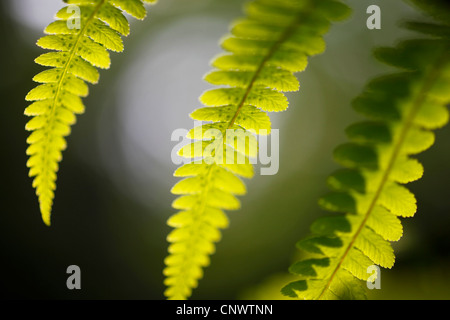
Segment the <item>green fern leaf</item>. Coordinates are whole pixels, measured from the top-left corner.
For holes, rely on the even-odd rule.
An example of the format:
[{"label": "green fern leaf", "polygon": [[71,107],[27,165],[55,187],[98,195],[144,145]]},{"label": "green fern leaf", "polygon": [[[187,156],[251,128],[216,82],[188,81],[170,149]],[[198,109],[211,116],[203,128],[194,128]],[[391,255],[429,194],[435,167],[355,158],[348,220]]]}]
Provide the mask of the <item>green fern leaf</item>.
[{"label": "green fern leaf", "polygon": [[62,152],[66,147],[65,136],[70,134],[70,126],[76,122],[76,115],[84,112],[85,108],[80,97],[86,97],[90,91],[86,82],[94,84],[99,81],[99,73],[96,68],[108,69],[111,62],[108,50],[120,53],[124,49],[121,35],[129,35],[129,24],[121,10],[126,12],[138,19],[142,19],[147,15],[142,0],[65,0],[66,4],[75,5],[80,9],[79,28],[74,27],[70,24],[73,19],[73,11],[68,7],[61,9],[56,15],[57,20],[50,24],[45,30],[46,35],[38,40],[36,44],[42,48],[55,51],[42,54],[35,60],[38,64],[52,68],[44,71],[35,76],[32,80],[40,84],[28,93],[25,100],[34,102],[24,110],[26,115],[33,117],[26,125],[26,130],[33,131],[27,140],[29,146],[26,153],[30,156],[27,165],[30,169],[29,176],[34,177],[33,186],[39,199],[41,215],[45,224],[50,225],[50,218],[56,184],[56,173],[62,157]]},{"label": "green fern leaf", "polygon": [[[423,166],[412,155],[425,151],[435,142],[432,130],[442,127],[448,122],[449,116],[447,105],[450,101],[450,44],[447,25],[412,22],[405,24],[413,30],[432,35],[432,39],[409,40],[402,42],[394,48],[383,48],[376,50],[375,55],[381,61],[401,69],[399,73],[380,77],[370,82],[360,96],[354,100],[354,108],[371,120],[352,124],[346,131],[350,142],[340,146],[334,152],[335,161],[345,167],[328,177],[328,184],[333,192],[321,198],[319,204],[327,210],[342,214],[319,219],[311,226],[312,236],[298,243],[298,249],[309,253],[308,258],[294,264],[289,271],[299,276],[299,280],[284,287],[282,293],[290,297],[304,299],[364,299],[362,280],[368,280],[368,267],[375,264],[389,269],[394,265],[395,257],[390,242],[399,240],[404,232],[399,217],[413,217],[417,210],[416,198],[403,184],[422,178]],[[449,16],[447,11],[438,10],[448,2],[413,0],[437,17]]]},{"label": "green fern leaf", "polygon": [[165,294],[169,299],[185,299],[189,297],[203,275],[202,269],[211,263],[209,257],[215,250],[214,242],[220,239],[219,228],[227,227],[228,221],[223,210],[239,210],[240,203],[236,196],[245,194],[246,188],[240,178],[251,178],[255,172],[249,158],[256,156],[257,141],[254,135],[270,134],[271,121],[266,112],[285,111],[288,107],[288,101],[283,92],[299,90],[299,83],[294,73],[305,69],[308,57],[322,52],[326,48],[322,36],[328,30],[331,20],[340,20],[348,15],[350,9],[338,1],[330,0],[255,0],[246,6],[247,17],[236,22],[231,29],[231,34],[221,44],[226,53],[218,57],[211,63],[215,69],[204,78],[213,85],[227,86],[206,91],[199,99],[206,106],[191,113],[191,119],[209,122],[188,132],[188,137],[198,140],[179,149],[179,156],[197,160],[180,167],[174,175],[186,178],[175,185],[171,192],[181,196],[173,202],[173,207],[182,211],[169,219],[168,224],[175,228],[168,236],[170,254],[165,261],[166,289]]}]

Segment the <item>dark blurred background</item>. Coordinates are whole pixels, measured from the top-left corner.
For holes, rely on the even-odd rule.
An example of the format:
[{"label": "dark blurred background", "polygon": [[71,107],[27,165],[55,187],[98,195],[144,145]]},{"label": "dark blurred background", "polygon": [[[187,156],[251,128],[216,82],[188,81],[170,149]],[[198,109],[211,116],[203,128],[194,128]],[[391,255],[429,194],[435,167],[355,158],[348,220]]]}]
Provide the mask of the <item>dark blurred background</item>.
[{"label": "dark blurred background", "polygon": [[[171,141],[171,132],[178,128],[190,129],[194,124],[187,115],[200,105],[197,97],[210,86],[202,81],[212,57],[221,52],[217,41],[227,33],[229,23],[241,14],[242,0],[163,0],[151,10],[148,18],[142,22],[133,21],[131,35],[125,41],[125,54],[112,54],[112,68],[101,72],[100,84],[91,87],[90,95],[85,100],[86,112],[73,127],[59,172],[51,228],[46,227],[41,220],[37,201],[26,166],[25,96],[34,85],[31,77],[44,69],[32,62],[43,51],[34,44],[63,4],[60,0],[1,0],[0,5],[0,31],[2,42],[0,57],[1,123],[1,156],[0,291],[3,299],[163,299],[163,260],[166,255],[167,218],[175,212],[170,205],[174,198],[169,189],[177,180],[172,175],[177,166],[171,163],[171,152],[176,143]],[[344,128],[360,117],[350,108],[351,99],[359,93],[369,78],[391,70],[374,61],[370,50],[376,45],[391,45],[410,34],[398,28],[399,21],[419,15],[401,1],[379,0],[374,1],[348,0],[355,12],[347,22],[335,24],[326,38],[328,48],[325,54],[311,59],[307,71],[300,74],[301,92],[289,95],[290,107],[287,112],[273,115],[273,127],[280,129],[280,170],[276,176],[257,176],[248,183],[248,195],[242,197],[242,210],[229,213],[231,224],[225,233],[192,299],[279,298],[276,293],[287,281],[286,270],[295,257],[295,242],[307,234],[310,223],[323,213],[317,206],[317,199],[328,190],[324,180],[337,166],[332,160],[332,148],[345,140]],[[450,299],[450,206],[449,202],[450,160],[450,127],[436,131],[436,145],[418,157],[425,167],[425,177],[408,186],[417,196],[419,207],[416,217],[404,221],[405,237],[395,245],[397,261],[393,270],[382,270],[382,289],[369,293],[373,299]],[[366,27],[366,8],[371,4],[379,4],[382,10],[382,29],[370,31]],[[66,268],[73,264],[80,266],[82,290],[69,291],[66,286]]]}]

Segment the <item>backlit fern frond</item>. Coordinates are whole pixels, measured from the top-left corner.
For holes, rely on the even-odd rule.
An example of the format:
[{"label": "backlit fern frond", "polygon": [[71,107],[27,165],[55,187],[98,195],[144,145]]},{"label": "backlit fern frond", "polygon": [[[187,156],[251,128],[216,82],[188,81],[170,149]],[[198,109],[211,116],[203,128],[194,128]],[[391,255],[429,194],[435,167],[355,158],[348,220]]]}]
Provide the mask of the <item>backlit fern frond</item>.
[{"label": "backlit fern frond", "polygon": [[283,92],[298,90],[299,84],[294,74],[305,69],[308,57],[323,52],[326,46],[322,37],[329,28],[331,20],[343,19],[349,12],[348,7],[335,0],[255,0],[246,6],[247,18],[238,21],[232,26],[231,35],[223,41],[222,46],[226,53],[216,58],[212,64],[215,69],[204,78],[210,83],[221,87],[205,92],[199,99],[206,107],[195,110],[191,115],[192,119],[209,122],[191,130],[188,137],[196,141],[180,149],[178,155],[197,160],[184,165],[175,171],[175,176],[186,178],[177,183],[171,191],[180,196],[173,202],[173,207],[181,211],[169,219],[168,224],[175,228],[168,236],[170,254],[165,260],[166,289],[165,294],[169,299],[187,299],[203,274],[202,269],[210,264],[210,256],[215,250],[215,244],[221,237],[219,229],[228,226],[228,220],[223,210],[237,210],[241,202],[234,196],[246,194],[246,187],[239,177],[251,178],[254,173],[249,157],[255,157],[257,152],[257,135],[270,134],[271,122],[267,113],[287,110],[288,102]]},{"label": "backlit fern frond", "polygon": [[413,2],[431,11],[435,17],[443,17],[441,24],[414,22],[406,24],[409,28],[435,37],[404,41],[394,48],[382,48],[375,51],[376,57],[381,61],[401,69],[398,73],[377,78],[369,83],[362,94],[353,103],[354,108],[369,119],[349,126],[346,131],[350,142],[339,146],[334,153],[335,160],[345,168],[334,173],[328,179],[328,184],[334,191],[320,199],[319,204],[327,210],[344,213],[319,219],[311,225],[312,236],[298,242],[297,247],[306,254],[306,258],[290,266],[291,273],[299,275],[299,280],[289,284],[281,290],[287,296],[303,299],[363,299],[366,295],[361,280],[366,281],[371,274],[368,269],[372,264],[390,269],[394,264],[395,256],[390,241],[398,241],[404,232],[399,217],[412,217],[417,209],[415,196],[403,185],[421,178],[424,167],[412,155],[422,152],[433,145],[435,138],[432,130],[442,127],[448,122],[449,116],[447,105],[450,101],[450,7],[447,1],[417,1]]},{"label": "backlit fern frond", "polygon": [[[51,67],[35,76],[33,80],[40,84],[29,92],[26,97],[26,101],[34,101],[31,105],[26,108],[25,115],[34,117],[26,125],[26,130],[33,131],[26,141],[30,145],[27,150],[29,157],[27,165],[30,169],[29,176],[34,177],[33,186],[39,199],[41,215],[45,224],[50,225],[50,219],[56,185],[56,174],[58,170],[59,163],[62,159],[62,152],[66,147],[65,136],[70,135],[70,126],[76,122],[76,114],[82,114],[85,108],[81,99],[89,94],[87,82],[94,84],[99,81],[99,73],[96,68],[108,69],[110,65],[110,56],[108,50],[120,53],[124,49],[121,36],[127,36],[131,30],[123,11],[138,19],[145,19],[146,11],[142,0],[64,0],[70,5],[60,10],[56,15],[57,20],[49,25],[45,30],[46,35],[38,40],[37,45],[45,49],[53,50],[38,57],[35,61],[41,65]],[[157,0],[143,0],[148,3],[153,3]]]}]

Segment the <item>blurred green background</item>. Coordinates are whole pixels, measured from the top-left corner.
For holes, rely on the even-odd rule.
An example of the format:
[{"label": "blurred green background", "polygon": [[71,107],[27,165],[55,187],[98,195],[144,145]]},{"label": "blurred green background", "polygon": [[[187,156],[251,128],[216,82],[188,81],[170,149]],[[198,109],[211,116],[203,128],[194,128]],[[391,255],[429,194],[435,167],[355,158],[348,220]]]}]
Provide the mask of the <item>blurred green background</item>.
[{"label": "blurred green background", "polygon": [[[0,286],[2,299],[163,299],[163,261],[167,249],[166,236],[170,230],[164,221],[175,212],[170,205],[175,198],[169,190],[177,180],[171,175],[177,166],[171,163],[171,152],[177,142],[171,141],[171,133],[178,128],[190,129],[194,122],[187,116],[199,105],[198,96],[209,87],[202,79],[213,56],[221,52],[217,42],[228,30],[229,22],[242,15],[242,0],[161,0],[144,22],[133,21],[131,36],[125,40],[125,54],[112,54],[112,68],[101,72],[100,84],[91,87],[91,92],[85,103],[87,110],[74,127],[59,172],[51,228],[46,227],[41,220],[37,201],[26,168],[25,95],[33,86],[32,77],[44,69],[32,62],[42,51],[34,44],[63,2],[58,0],[2,0],[0,4],[0,16],[2,47],[0,52],[1,130],[1,160]],[[273,127],[280,129],[280,170],[276,176],[257,176],[248,183],[248,195],[242,197],[242,210],[229,213],[231,224],[226,231],[192,299],[278,298],[277,292],[287,281],[286,270],[295,257],[295,242],[308,234],[309,223],[324,213],[317,207],[317,199],[328,190],[324,179],[337,167],[331,156],[333,148],[345,140],[344,128],[359,118],[350,107],[350,102],[362,89],[367,79],[391,70],[374,61],[370,52],[374,46],[391,45],[412,35],[398,28],[399,21],[420,16],[400,0],[347,0],[355,12],[348,21],[334,25],[326,38],[328,46],[326,53],[311,59],[307,71],[300,74],[301,92],[289,95],[290,107],[287,112],[273,115]],[[419,209],[415,218],[404,221],[405,235],[395,246],[397,261],[393,270],[382,270],[381,289],[370,293],[370,297],[381,299],[450,299],[450,148],[450,127],[436,131],[436,145],[418,157],[425,167],[425,177],[408,186],[417,196]],[[382,30],[366,29],[366,7],[377,3],[382,9]],[[66,268],[73,264],[80,266],[82,289],[71,291],[66,288]]]}]

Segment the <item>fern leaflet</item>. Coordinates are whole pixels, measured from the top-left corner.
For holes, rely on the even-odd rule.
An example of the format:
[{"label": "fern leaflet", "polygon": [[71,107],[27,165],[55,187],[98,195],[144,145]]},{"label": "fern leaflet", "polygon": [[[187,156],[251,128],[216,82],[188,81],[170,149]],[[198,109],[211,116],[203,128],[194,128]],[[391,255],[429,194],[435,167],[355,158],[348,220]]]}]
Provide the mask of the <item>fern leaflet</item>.
[{"label": "fern leaflet", "polygon": [[396,48],[379,48],[374,54],[381,61],[401,69],[398,73],[376,78],[367,85],[363,93],[354,100],[353,108],[371,120],[356,123],[347,128],[346,132],[350,142],[339,146],[334,152],[334,159],[345,168],[334,173],[328,179],[328,184],[333,191],[320,199],[319,203],[324,209],[342,214],[317,219],[311,226],[312,235],[298,242],[297,247],[305,253],[305,258],[289,267],[292,273],[299,275],[300,279],[283,287],[282,293],[291,297],[303,299],[365,299],[365,291],[360,280],[368,280],[368,267],[375,264],[390,269],[394,264],[395,257],[390,242],[399,240],[403,233],[400,217],[412,217],[417,209],[415,196],[403,185],[421,178],[423,171],[422,165],[411,156],[427,149],[434,144],[434,135],[432,131],[445,125],[449,118],[447,105],[450,101],[450,48],[448,3],[441,1],[416,1],[412,1],[428,9],[438,17],[445,16],[442,24],[412,22],[407,24],[410,29],[433,35],[431,39],[427,38],[403,41]]},{"label": "fern leaflet", "polygon": [[[56,185],[56,174],[59,164],[62,159],[62,152],[66,147],[65,137],[70,134],[70,126],[76,122],[76,114],[82,114],[85,108],[81,99],[89,94],[87,82],[95,84],[99,81],[99,73],[96,68],[108,69],[110,65],[110,57],[108,51],[120,52],[124,49],[121,35],[126,36],[130,33],[129,23],[124,15],[123,11],[138,19],[145,19],[146,11],[142,0],[64,0],[69,6],[63,8],[56,15],[57,20],[50,24],[45,30],[46,35],[38,40],[37,45],[45,49],[55,50],[38,56],[35,63],[52,68],[37,74],[32,80],[40,84],[28,93],[25,100],[34,102],[26,108],[25,115],[34,117],[26,124],[26,130],[33,131],[26,141],[30,145],[27,150],[29,173],[30,177],[34,177],[33,186],[39,199],[41,215],[45,224],[50,225],[50,219]],[[147,3],[155,3],[157,0],[143,0]],[[80,17],[74,16],[78,8]],[[75,25],[78,19],[79,25]]]},{"label": "fern leaflet", "polygon": [[277,112],[287,110],[288,102],[283,92],[299,90],[299,83],[293,73],[306,69],[307,57],[324,52],[325,46],[322,36],[328,29],[331,21],[345,18],[349,12],[348,7],[335,0],[255,0],[246,6],[247,17],[233,24],[230,36],[223,41],[222,46],[227,53],[216,58],[211,65],[216,69],[204,77],[208,82],[222,87],[205,92],[199,99],[206,106],[191,113],[191,119],[209,122],[191,130],[187,136],[196,141],[180,149],[178,155],[196,160],[182,166],[174,172],[176,177],[185,177],[172,188],[173,193],[181,196],[173,202],[173,208],[182,210],[170,218],[168,224],[175,228],[168,236],[170,254],[165,260],[166,289],[165,294],[169,299],[187,299],[203,274],[202,268],[210,263],[209,255],[215,251],[214,243],[220,239],[220,229],[229,225],[224,210],[238,210],[241,202],[234,196],[246,194],[246,187],[239,177],[250,178],[255,174],[248,157],[254,157],[257,149],[256,135],[269,134],[271,127],[270,119],[266,112]]}]

